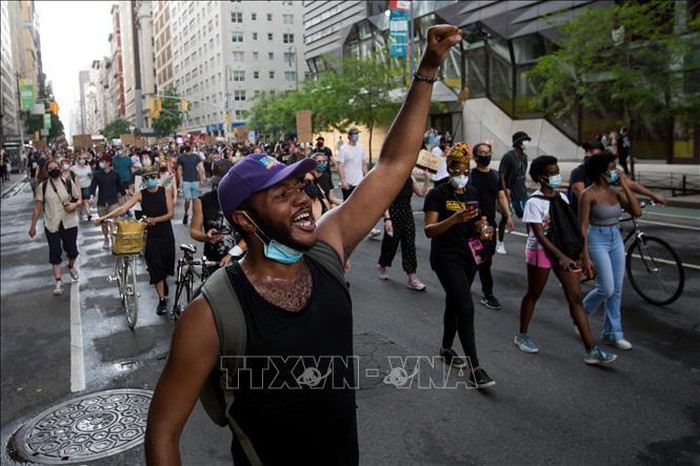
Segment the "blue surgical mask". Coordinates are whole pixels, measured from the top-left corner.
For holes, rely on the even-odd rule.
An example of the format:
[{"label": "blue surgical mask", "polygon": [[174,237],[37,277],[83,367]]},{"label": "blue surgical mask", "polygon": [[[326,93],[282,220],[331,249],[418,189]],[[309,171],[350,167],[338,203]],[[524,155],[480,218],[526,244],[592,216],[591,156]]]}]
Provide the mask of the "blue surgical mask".
[{"label": "blue surgical mask", "polygon": [[616,183],[619,179],[619,175],[617,171],[613,171],[606,177],[608,184],[612,184]]},{"label": "blue surgical mask", "polygon": [[274,239],[270,239],[268,235],[262,231],[246,212],[246,215],[260,233],[268,239],[266,242],[257,232],[255,234],[263,244],[263,251],[266,258],[284,264],[292,264],[297,262],[303,257],[303,253],[283,244]]},{"label": "blue surgical mask", "polygon": [[153,188],[158,186],[159,182],[159,180],[157,179],[148,179],[144,181],[144,184],[146,188]]},{"label": "blue surgical mask", "polygon": [[320,172],[324,172],[326,171],[328,167],[328,163],[326,162],[320,162],[318,163],[317,164],[317,170]]},{"label": "blue surgical mask", "polygon": [[561,174],[556,174],[558,175],[553,175],[548,177],[548,180],[547,185],[552,188],[555,189],[560,187],[561,186],[562,178]]},{"label": "blue surgical mask", "polygon": [[354,142],[358,142],[360,138],[360,137],[359,133],[355,133],[352,135],[352,139]]}]

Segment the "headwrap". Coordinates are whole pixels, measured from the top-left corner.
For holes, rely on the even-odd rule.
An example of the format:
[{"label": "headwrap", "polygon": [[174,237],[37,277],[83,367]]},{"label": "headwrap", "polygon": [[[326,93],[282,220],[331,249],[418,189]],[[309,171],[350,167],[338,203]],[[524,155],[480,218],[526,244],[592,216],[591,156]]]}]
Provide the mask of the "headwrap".
[{"label": "headwrap", "polygon": [[468,143],[464,142],[458,142],[453,145],[448,152],[447,157],[447,163],[457,162],[463,164],[469,165],[472,155],[472,147]]}]

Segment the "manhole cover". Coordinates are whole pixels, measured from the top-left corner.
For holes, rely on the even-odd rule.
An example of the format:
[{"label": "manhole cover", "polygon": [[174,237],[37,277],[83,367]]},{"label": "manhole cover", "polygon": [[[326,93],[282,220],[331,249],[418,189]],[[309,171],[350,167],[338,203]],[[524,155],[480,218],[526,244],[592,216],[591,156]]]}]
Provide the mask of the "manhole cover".
[{"label": "manhole cover", "polygon": [[46,464],[62,464],[81,463],[114,455],[132,448],[143,442],[146,426],[147,415],[152,395],[152,391],[136,389],[118,389],[94,393],[62,403],[43,412],[25,424],[16,435],[16,448],[21,457],[29,461]]}]

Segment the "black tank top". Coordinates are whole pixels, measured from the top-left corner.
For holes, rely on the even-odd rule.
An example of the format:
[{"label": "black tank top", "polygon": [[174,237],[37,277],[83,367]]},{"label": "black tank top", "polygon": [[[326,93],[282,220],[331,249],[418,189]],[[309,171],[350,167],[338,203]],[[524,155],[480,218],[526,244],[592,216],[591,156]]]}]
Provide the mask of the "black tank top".
[{"label": "black tank top", "polygon": [[217,191],[213,190],[200,196],[200,200],[202,204],[204,232],[206,232],[213,228],[217,229],[222,235],[222,240],[215,244],[204,242],[204,255],[210,260],[218,262],[222,259],[235,244],[235,239],[232,231],[228,223],[223,216],[218,199]]},{"label": "black tank top", "polygon": [[411,176],[409,177],[401,189],[397,197],[394,201],[394,204],[410,204],[411,198],[413,194],[413,180]]},{"label": "black tank top", "polygon": [[[247,343],[246,360],[250,378],[241,376],[232,415],[250,439],[264,464],[358,464],[358,453],[354,387],[355,381],[353,354],[351,301],[347,290],[328,272],[317,263],[305,257],[312,276],[313,288],[309,302],[305,308],[297,312],[286,311],[268,302],[258,294],[237,263],[226,269],[243,309],[247,325]],[[248,464],[235,436],[231,449],[235,464]]]},{"label": "black tank top", "polygon": [[[150,218],[161,216],[167,214],[167,205],[165,189],[159,186],[157,191],[151,192],[147,189],[141,190],[141,195],[142,197],[141,204],[143,215]],[[172,234],[172,229],[170,220],[164,222],[160,222],[148,227],[148,236],[163,236]]]}]

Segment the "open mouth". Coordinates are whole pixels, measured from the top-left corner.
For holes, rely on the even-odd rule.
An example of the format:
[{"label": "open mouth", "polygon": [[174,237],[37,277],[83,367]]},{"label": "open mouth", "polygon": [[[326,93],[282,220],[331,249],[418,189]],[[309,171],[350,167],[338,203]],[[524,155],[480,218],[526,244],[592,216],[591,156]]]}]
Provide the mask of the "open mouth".
[{"label": "open mouth", "polygon": [[306,231],[313,231],[315,228],[315,220],[311,211],[307,209],[305,209],[295,216],[292,220],[293,225]]}]

